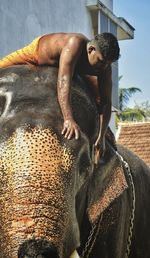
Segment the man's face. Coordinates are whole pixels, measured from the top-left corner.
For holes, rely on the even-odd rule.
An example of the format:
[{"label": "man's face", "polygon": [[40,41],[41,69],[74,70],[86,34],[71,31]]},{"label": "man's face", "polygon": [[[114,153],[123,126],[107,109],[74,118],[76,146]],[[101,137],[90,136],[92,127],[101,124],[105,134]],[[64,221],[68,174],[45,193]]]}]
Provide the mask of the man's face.
[{"label": "man's face", "polygon": [[93,46],[90,46],[88,49],[88,59],[89,63],[96,72],[100,70],[107,69],[105,68],[113,62],[104,59],[100,51],[96,50],[97,49]]}]

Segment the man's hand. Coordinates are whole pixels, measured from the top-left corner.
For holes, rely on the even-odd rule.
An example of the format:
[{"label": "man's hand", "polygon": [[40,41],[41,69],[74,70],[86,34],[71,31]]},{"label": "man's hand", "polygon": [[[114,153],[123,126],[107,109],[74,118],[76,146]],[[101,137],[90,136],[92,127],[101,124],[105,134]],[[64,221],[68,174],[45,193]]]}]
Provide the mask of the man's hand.
[{"label": "man's hand", "polygon": [[63,126],[62,134],[63,134],[65,138],[70,139],[71,139],[74,135],[75,139],[79,139],[80,130],[78,126],[73,119],[67,119],[69,120],[65,120]]},{"label": "man's hand", "polygon": [[106,147],[105,144],[105,137],[99,139],[97,139],[94,145],[94,163],[97,164],[98,164],[99,161],[103,156],[105,152]]}]

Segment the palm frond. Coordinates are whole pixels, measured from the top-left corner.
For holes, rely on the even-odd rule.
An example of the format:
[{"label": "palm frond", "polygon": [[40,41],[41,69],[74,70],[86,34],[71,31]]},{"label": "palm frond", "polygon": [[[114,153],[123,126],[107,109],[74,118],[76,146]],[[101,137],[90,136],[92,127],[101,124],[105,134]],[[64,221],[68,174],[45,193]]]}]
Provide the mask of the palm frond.
[{"label": "palm frond", "polygon": [[131,96],[137,92],[141,92],[141,89],[135,87],[132,87],[128,88],[119,88],[119,108],[122,112],[123,110],[126,106],[126,105],[131,97],[133,97]]}]

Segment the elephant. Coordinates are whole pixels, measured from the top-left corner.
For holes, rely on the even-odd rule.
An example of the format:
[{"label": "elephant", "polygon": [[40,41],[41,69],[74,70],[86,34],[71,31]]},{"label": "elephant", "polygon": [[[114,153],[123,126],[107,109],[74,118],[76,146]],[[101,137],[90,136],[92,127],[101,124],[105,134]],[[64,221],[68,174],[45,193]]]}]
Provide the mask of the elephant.
[{"label": "elephant", "polygon": [[54,67],[42,66],[17,65],[0,70],[0,194],[0,258],[67,258],[71,257],[108,258],[150,258],[150,169],[133,153],[121,146],[113,144],[108,132],[105,157],[96,166],[93,162],[93,145],[98,134],[99,126],[99,115],[95,104],[85,83],[79,75],[74,74],[71,92],[71,105],[74,117],[81,129],[80,138],[68,140],[61,134],[63,119],[57,97],[57,81],[58,69]]}]

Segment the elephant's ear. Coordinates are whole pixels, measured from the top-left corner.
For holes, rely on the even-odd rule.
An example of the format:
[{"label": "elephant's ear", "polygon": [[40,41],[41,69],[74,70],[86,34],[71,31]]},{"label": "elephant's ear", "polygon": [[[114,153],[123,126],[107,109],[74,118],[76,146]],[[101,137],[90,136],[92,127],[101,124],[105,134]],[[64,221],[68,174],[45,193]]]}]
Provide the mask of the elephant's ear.
[{"label": "elephant's ear", "polygon": [[100,216],[109,205],[127,189],[128,185],[125,177],[124,170],[122,163],[119,158],[118,155],[109,148],[108,148],[105,155],[105,160],[103,164],[99,164],[95,169],[90,181],[88,189],[88,208],[87,210],[89,219],[91,223],[94,223]]}]

